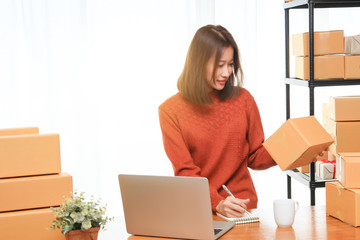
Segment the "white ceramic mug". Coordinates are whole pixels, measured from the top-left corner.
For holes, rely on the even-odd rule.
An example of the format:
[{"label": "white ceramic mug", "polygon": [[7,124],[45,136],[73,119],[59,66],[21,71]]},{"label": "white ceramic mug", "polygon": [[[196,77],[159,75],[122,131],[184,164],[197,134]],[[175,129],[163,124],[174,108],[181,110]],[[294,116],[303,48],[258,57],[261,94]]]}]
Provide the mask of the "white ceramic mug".
[{"label": "white ceramic mug", "polygon": [[298,202],[291,199],[277,199],[279,200],[274,200],[273,205],[275,222],[276,222],[278,226],[284,228],[291,227],[294,221],[295,215],[297,211],[299,206]]}]

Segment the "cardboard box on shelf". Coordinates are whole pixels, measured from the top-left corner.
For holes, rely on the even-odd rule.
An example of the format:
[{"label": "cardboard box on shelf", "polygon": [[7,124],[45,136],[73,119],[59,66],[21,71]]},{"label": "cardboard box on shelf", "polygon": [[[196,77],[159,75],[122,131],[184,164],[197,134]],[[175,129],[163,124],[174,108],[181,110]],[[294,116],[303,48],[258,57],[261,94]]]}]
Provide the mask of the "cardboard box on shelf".
[{"label": "cardboard box on shelf", "polygon": [[0,178],[47,174],[60,173],[61,171],[60,151],[59,134],[28,134],[26,135],[2,136],[0,138]]},{"label": "cardboard box on shelf", "polygon": [[342,186],[339,182],[326,182],[326,213],[342,221],[350,224],[354,226],[360,226],[360,189],[347,189]]},{"label": "cardboard box on shelf", "polygon": [[331,96],[329,102],[329,118],[335,121],[360,121],[360,96]]},{"label": "cardboard box on shelf", "polygon": [[[314,56],[314,79],[318,80],[335,79],[344,79],[344,55],[327,55],[325,56]],[[309,80],[309,57],[296,57],[295,62],[295,77],[301,79],[305,80]]]},{"label": "cardboard box on shelf", "polygon": [[326,127],[334,138],[335,139],[335,143],[336,153],[359,152],[360,152],[360,122],[337,122],[333,120],[329,119],[329,123]]},{"label": "cardboard box on shelf", "polygon": [[360,168],[360,153],[347,153],[346,155],[342,154],[342,156],[340,153],[340,161],[339,176],[339,180],[340,182],[345,188],[350,189],[356,189],[360,188],[360,176],[359,172]]},{"label": "cardboard box on shelf", "polygon": [[0,179],[0,190],[1,194],[0,203],[0,212],[20,210],[56,206],[63,204],[63,196],[69,198],[72,191],[72,179],[71,175],[64,173],[58,174],[48,175],[28,177],[14,178]]},{"label": "cardboard box on shelf", "polygon": [[50,227],[52,221],[55,217],[53,212],[47,208],[41,209],[20,211],[0,213],[0,239],[5,240],[65,240],[65,235],[62,234],[60,229],[47,231],[47,228]]},{"label": "cardboard box on shelf", "polygon": [[309,117],[296,118],[287,120],[277,131],[264,142],[264,146],[275,161],[283,171],[293,169],[310,163],[316,158],[318,154],[325,150],[334,141],[332,138],[321,125],[314,116],[307,116]]},{"label": "cardboard box on shelf", "polygon": [[360,79],[360,55],[347,55],[346,54],[344,62],[345,61],[344,67],[345,66],[344,78],[347,79]]},{"label": "cardboard box on shelf", "polygon": [[322,106],[322,122],[324,126],[328,125],[329,117],[330,119],[329,113],[330,115],[329,110],[329,104],[327,103],[323,103]]},{"label": "cardboard box on shelf", "polygon": [[321,178],[325,180],[330,179],[335,179],[337,169],[336,168],[336,160],[331,160],[333,161],[327,160],[321,160],[316,162],[316,174]]},{"label": "cardboard box on shelf", "polygon": [[[326,31],[314,32],[314,55],[321,55],[340,54],[344,53],[344,30],[335,30],[333,31]],[[309,56],[309,33],[307,32],[305,33],[293,34],[292,38],[293,56]]]},{"label": "cardboard box on shelf", "polygon": [[20,128],[4,129],[0,129],[0,136],[18,135],[29,134],[37,134],[39,133],[39,129],[36,127],[27,127],[25,128]]},{"label": "cardboard box on shelf", "polygon": [[344,39],[344,53],[349,54],[360,54],[360,35],[355,35],[353,36],[345,36]]}]

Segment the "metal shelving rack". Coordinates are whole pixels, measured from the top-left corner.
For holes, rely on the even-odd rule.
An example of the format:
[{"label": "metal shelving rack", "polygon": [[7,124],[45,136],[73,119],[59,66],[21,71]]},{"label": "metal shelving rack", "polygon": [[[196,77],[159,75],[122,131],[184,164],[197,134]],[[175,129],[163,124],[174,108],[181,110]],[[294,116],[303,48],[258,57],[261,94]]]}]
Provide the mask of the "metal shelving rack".
[{"label": "metal shelving rack", "polygon": [[[293,2],[284,2],[285,18],[285,55],[286,71],[285,75],[286,93],[286,119],[290,119],[290,85],[295,85],[309,88],[309,115],[314,115],[314,94],[315,87],[347,86],[352,85],[360,85],[360,79],[342,79],[320,80],[314,80],[314,8],[337,8],[360,7],[360,0],[294,0]],[[292,9],[308,9],[309,35],[309,81],[294,78],[290,78],[289,59],[290,54],[289,47],[289,11]],[[321,187],[325,187],[325,182],[330,181],[315,178],[315,165],[313,161],[310,165],[310,174],[305,174],[301,173],[296,170],[297,169],[286,171],[287,177],[287,192],[288,198],[291,198],[291,179],[293,178],[306,185],[310,188],[310,197],[311,205],[315,206],[315,189]]]}]

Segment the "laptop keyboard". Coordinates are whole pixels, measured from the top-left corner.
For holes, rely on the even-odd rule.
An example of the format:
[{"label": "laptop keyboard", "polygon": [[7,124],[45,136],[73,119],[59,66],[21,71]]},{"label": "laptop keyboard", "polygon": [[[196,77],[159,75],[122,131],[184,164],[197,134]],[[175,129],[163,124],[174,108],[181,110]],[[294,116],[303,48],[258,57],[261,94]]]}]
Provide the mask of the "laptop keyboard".
[{"label": "laptop keyboard", "polygon": [[215,236],[217,234],[221,231],[223,230],[220,228],[215,228],[214,231]]}]

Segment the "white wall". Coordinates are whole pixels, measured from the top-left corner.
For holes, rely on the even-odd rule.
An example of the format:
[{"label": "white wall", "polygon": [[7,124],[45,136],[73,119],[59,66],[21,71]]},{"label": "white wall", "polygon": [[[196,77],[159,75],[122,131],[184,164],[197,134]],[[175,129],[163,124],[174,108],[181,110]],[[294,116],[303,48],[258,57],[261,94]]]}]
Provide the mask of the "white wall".
[{"label": "white wall", "polygon": [[[245,76],[245,86],[254,95],[261,113],[266,139],[285,121],[284,48],[284,15],[281,1],[235,1],[231,0],[213,1],[200,0],[154,1],[69,0],[37,1],[5,0],[0,2],[0,92],[1,109],[0,128],[38,126],[41,133],[60,133],[62,170],[71,174],[74,180],[74,188],[101,197],[108,204],[111,215],[122,215],[121,201],[116,174],[123,173],[173,175],[172,168],[163,150],[157,112],[158,105],[177,91],[176,82],[183,66],[187,49],[193,35],[199,27],[209,23],[221,24],[232,32],[239,45]],[[251,171],[259,197],[259,208],[270,208],[273,200],[286,197],[286,175],[277,167],[264,171]],[[344,29],[346,35],[359,33],[355,25],[360,15],[355,11],[338,9],[316,11],[315,30]],[[359,95],[359,87],[316,88],[316,117],[321,120],[321,103],[327,101],[329,95]],[[291,86],[292,118],[308,115],[308,89],[301,87]],[[305,10],[293,10],[291,14],[291,33],[307,31],[307,19]],[[309,205],[310,193],[305,186],[293,181],[293,197],[303,205]],[[324,189],[317,189],[317,204],[325,204]]]}]

